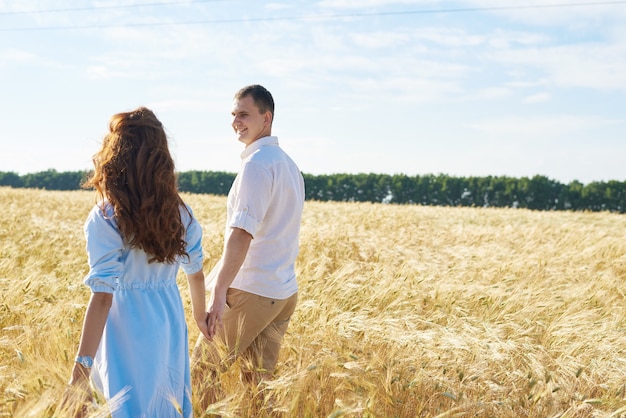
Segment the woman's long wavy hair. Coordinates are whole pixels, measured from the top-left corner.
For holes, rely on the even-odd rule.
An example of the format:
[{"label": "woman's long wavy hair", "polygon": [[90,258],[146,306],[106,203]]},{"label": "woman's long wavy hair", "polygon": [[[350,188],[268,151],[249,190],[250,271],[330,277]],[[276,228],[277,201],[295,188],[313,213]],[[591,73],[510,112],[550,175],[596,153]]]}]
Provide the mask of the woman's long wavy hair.
[{"label": "woman's long wavy hair", "polygon": [[94,171],[82,186],[96,189],[99,201],[107,200],[113,207],[115,219],[124,240],[130,247],[141,249],[150,255],[150,262],[161,262],[172,263],[180,256],[187,256],[185,238],[185,228],[181,218],[180,207],[187,209],[178,193],[173,159],[169,151],[167,137],[162,125],[153,112],[145,107],[141,107],[131,112],[118,113],[111,118],[109,125],[109,133],[105,136],[101,150],[93,156]]}]

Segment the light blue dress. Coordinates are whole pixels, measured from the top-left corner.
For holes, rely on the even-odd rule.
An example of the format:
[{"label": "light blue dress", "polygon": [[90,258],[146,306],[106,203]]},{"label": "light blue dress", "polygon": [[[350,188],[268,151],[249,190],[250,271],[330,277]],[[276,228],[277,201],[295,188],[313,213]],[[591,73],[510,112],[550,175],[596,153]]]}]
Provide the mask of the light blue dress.
[{"label": "light blue dress", "polygon": [[148,263],[150,256],[140,249],[131,249],[123,242],[112,214],[112,206],[106,205],[107,217],[97,204],[91,211],[85,224],[85,232],[90,270],[84,281],[93,291],[112,293],[113,299],[100,345],[95,356],[92,377],[94,384],[102,393],[114,418],[163,417],[192,417],[189,353],[187,328],[183,306],[175,279],[180,265],[188,275],[202,270],[201,227],[193,216],[181,209],[181,216],[187,231],[186,236],[188,259],[182,256],[176,264]]}]

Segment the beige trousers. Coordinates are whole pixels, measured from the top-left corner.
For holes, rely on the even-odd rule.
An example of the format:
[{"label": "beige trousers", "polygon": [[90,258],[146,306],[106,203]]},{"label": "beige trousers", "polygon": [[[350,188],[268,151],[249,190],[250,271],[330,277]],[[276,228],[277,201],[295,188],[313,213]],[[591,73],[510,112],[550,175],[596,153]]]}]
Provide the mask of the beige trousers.
[{"label": "beige trousers", "polygon": [[238,356],[242,356],[252,370],[264,374],[270,374],[275,368],[283,339],[297,303],[297,293],[286,299],[273,299],[232,288],[227,291],[226,307],[222,320],[222,324],[214,341],[207,341],[201,334],[194,351],[194,360],[208,362],[207,366],[216,371],[223,371],[233,363]]}]

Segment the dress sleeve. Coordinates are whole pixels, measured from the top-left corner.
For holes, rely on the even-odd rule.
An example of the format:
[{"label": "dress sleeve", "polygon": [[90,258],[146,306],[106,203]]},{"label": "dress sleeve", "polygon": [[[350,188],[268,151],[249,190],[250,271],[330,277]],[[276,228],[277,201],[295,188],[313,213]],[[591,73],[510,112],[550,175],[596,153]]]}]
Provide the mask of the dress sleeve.
[{"label": "dress sleeve", "polygon": [[191,208],[187,205],[188,215],[185,210],[183,213],[182,218],[186,226],[186,250],[190,258],[182,257],[181,266],[183,270],[186,274],[192,274],[201,270],[203,266],[202,232],[201,226],[193,215]]},{"label": "dress sleeve", "polygon": [[84,226],[84,230],[86,241],[86,248],[88,256],[88,262],[90,270],[88,274],[85,278],[84,283],[91,288],[92,292],[98,292],[113,293],[116,289],[119,283],[119,279],[123,270],[122,256],[124,248],[124,243],[116,224],[111,217],[105,217],[100,207],[96,206],[91,211]]}]

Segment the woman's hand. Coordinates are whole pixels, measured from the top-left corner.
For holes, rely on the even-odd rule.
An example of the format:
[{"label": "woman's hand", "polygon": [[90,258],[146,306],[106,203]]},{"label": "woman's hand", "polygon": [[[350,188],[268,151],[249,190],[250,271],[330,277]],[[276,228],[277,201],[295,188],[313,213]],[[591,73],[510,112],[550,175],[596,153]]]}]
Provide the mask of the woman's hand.
[{"label": "woman's hand", "polygon": [[92,403],[93,398],[89,380],[90,370],[75,362],[68,386],[65,391],[62,398],[59,411],[61,416],[69,416],[77,418],[83,418],[88,416],[89,408]]},{"label": "woman's hand", "polygon": [[200,269],[197,273],[187,274],[187,279],[192,305],[192,313],[197,326],[205,338],[209,338],[209,335],[207,331],[207,316],[205,298],[206,298],[205,279],[204,272]]},{"label": "woman's hand", "polygon": [[208,326],[208,313],[203,311],[203,315],[197,315],[199,316],[194,315],[194,319],[200,331],[205,338],[209,339]]}]

